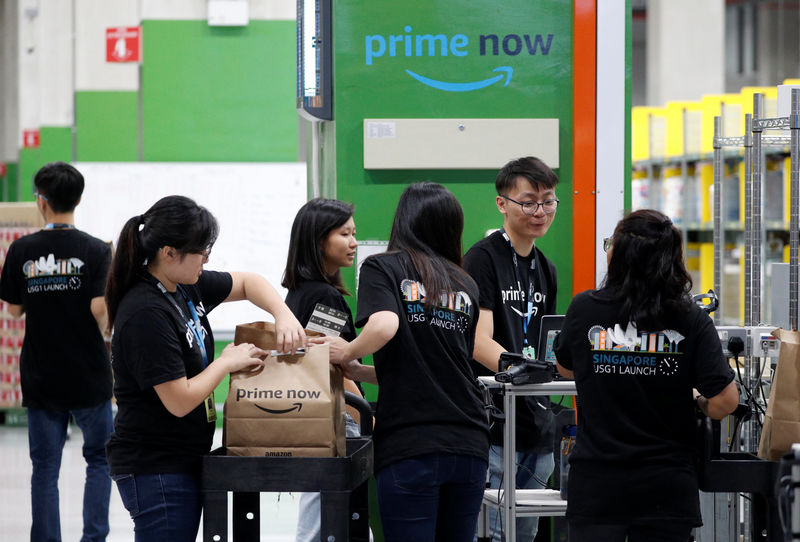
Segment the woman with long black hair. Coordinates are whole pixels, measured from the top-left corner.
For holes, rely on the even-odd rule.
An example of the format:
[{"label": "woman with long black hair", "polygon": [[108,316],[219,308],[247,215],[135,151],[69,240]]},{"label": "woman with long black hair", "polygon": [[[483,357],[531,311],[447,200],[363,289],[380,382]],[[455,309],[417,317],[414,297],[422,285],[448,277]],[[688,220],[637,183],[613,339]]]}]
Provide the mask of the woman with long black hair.
[{"label": "woman with long black hair", "polygon": [[608,254],[608,274],[600,288],[578,294],[572,301],[555,346],[560,373],[575,379],[579,402],[577,443],[570,457],[567,515],[572,542],[661,542],[686,542],[693,527],[701,524],[695,456],[696,421],[695,403],[705,415],[719,419],[736,409],[739,394],[711,318],[692,302],[689,292],[692,284],[683,262],[681,235],[667,216],[655,210],[639,210],[619,222],[612,236],[603,244]]},{"label": "woman with long black hair", "polygon": [[[400,196],[386,253],[367,258],[360,269],[356,326],[365,326],[353,342],[327,338],[309,340],[331,344],[331,360],[344,366],[347,374],[356,380],[378,382],[379,393],[373,439],[378,498],[384,536],[387,541],[434,541],[463,542],[472,541],[485,485],[489,442],[488,427],[477,382],[470,367],[477,317],[477,286],[461,267],[463,214],[457,199],[443,186],[429,182],[409,185]],[[374,368],[354,361],[374,352]]]},{"label": "woman with long black hair", "polygon": [[[352,204],[332,199],[314,198],[301,207],[294,220],[291,231],[286,267],[283,275],[282,286],[288,289],[286,303],[301,323],[307,325],[318,303],[345,314],[344,323],[339,336],[348,341],[354,340],[356,335],[351,311],[343,296],[349,294],[342,280],[341,268],[353,266],[357,245],[355,235],[356,229],[353,217],[354,210]],[[320,538],[320,498],[318,493],[303,493],[300,498],[296,542],[317,542]],[[347,406],[346,429],[348,438],[360,436],[358,411]],[[345,389],[359,395],[363,395],[359,387],[352,380],[345,378],[344,383]]]},{"label": "woman with long black hair", "polygon": [[113,329],[112,354],[118,410],[107,449],[111,475],[134,522],[136,542],[156,542],[195,541],[201,512],[199,481],[201,456],[209,452],[217,419],[212,392],[227,374],[263,363],[266,352],[250,344],[230,345],[214,360],[214,340],[206,315],[220,303],[245,299],[275,316],[278,348],[289,352],[304,345],[305,332],[271,285],[258,274],[237,272],[229,273],[202,270],[219,232],[214,215],[185,196],[168,196],[158,201],[144,214],[130,218],[122,228],[107,285],[106,294],[110,325]]}]

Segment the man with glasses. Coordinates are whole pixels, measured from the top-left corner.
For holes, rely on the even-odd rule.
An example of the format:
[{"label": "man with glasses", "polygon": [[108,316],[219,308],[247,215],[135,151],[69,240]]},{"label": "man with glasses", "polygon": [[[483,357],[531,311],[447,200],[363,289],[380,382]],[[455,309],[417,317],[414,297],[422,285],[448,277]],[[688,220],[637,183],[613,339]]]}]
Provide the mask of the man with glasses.
[{"label": "man with glasses", "polygon": [[70,418],[74,418],[82,433],[83,441],[82,454],[87,464],[83,503],[83,542],[104,542],[109,531],[108,513],[111,482],[104,446],[112,430],[112,378],[108,352],[102,335],[108,323],[104,293],[111,256],[108,244],[74,228],[74,211],[84,190],[84,178],[74,167],[62,162],[46,164],[34,176],[36,204],[47,225],[42,230],[18,239],[10,245],[0,278],[0,297],[8,303],[8,312],[15,317],[25,316],[26,327],[20,362],[23,405],[28,411],[29,454],[32,462],[31,492],[32,520],[30,541],[61,541],[58,482],[61,459]]},{"label": "man with glasses", "polygon": [[[555,267],[535,245],[535,241],[545,235],[554,219],[559,201],[555,192],[558,179],[554,172],[537,157],[524,157],[509,162],[498,173],[496,179],[496,207],[503,217],[503,227],[472,246],[465,256],[464,266],[479,286],[480,296],[480,310],[476,333],[473,365],[478,375],[491,375],[497,372],[500,355],[505,352],[522,353],[534,358],[542,315],[555,313],[557,280]],[[553,445],[554,422],[548,397],[522,397],[517,399],[516,414],[516,434],[517,488],[539,489],[544,487],[554,468]],[[504,487],[502,423],[494,419],[489,462],[490,484],[492,488]],[[517,518],[517,540],[534,541],[538,528],[538,518]],[[503,531],[502,516],[491,509],[488,523],[493,540],[499,542]],[[502,411],[502,398],[495,397],[495,406]]]}]

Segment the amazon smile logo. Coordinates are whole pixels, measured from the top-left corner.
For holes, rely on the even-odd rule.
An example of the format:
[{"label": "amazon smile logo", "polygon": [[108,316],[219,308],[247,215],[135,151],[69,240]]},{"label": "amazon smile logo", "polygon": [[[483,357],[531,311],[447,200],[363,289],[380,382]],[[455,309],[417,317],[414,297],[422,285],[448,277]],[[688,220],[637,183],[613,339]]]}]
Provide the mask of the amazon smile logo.
[{"label": "amazon smile logo", "polygon": [[297,410],[298,414],[302,408],[302,403],[296,402],[293,407],[285,409],[271,409],[254,404],[254,406],[260,410],[272,414],[286,414]]},{"label": "amazon smile logo", "polygon": [[[469,56],[473,51],[482,57],[513,57],[526,54],[530,56],[548,56],[554,39],[554,34],[507,34],[503,36],[496,34],[482,34],[478,36],[476,52],[471,50],[469,36],[460,33],[450,36],[443,34],[414,34],[412,26],[404,26],[404,33],[385,35],[380,34],[366,35],[364,43],[365,66],[373,66],[378,61],[385,62],[391,59],[408,59],[424,57],[450,57],[461,58]],[[435,79],[429,74],[421,74],[406,67],[405,72],[416,81],[435,89],[448,92],[469,92],[486,88],[502,81],[504,88],[508,86],[514,74],[513,68],[509,66],[496,66],[490,71],[498,74],[472,81],[459,81]]]}]

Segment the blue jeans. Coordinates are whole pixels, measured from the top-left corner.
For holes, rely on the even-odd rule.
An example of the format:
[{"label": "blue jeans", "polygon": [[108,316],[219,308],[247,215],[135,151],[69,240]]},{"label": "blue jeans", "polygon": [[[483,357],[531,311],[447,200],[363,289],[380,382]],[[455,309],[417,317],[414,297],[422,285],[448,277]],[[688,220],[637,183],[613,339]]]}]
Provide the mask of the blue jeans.
[{"label": "blue jeans", "polygon": [[[552,453],[538,454],[532,453],[516,452],[517,471],[516,478],[516,488],[521,489],[544,489],[554,469],[554,458]],[[503,466],[503,446],[491,446],[489,457],[490,487],[496,489],[505,486]],[[517,540],[533,541],[538,531],[538,517],[518,517],[516,521]],[[504,516],[492,507],[489,511],[488,526],[493,542],[501,542],[504,530],[503,525]]]},{"label": "blue jeans", "polygon": [[586,524],[569,522],[569,542],[625,542],[626,538],[628,542],[687,542],[693,528],[692,524],[684,524],[673,522],[667,522],[660,524],[638,525],[616,525]]},{"label": "blue jeans", "polygon": [[487,466],[486,460],[477,457],[451,454],[429,454],[400,461],[381,469],[376,475],[378,500],[385,542],[471,542],[476,529],[478,515],[484,491]]},{"label": "blue jeans", "polygon": [[123,504],[130,514],[134,522],[135,542],[194,542],[197,536],[202,508],[198,477],[187,473],[171,473],[169,474],[147,474],[139,475],[127,474],[113,476]]},{"label": "blue jeans", "polygon": [[80,542],[103,542],[109,531],[108,514],[111,482],[105,452],[105,445],[113,428],[110,400],[91,408],[64,410],[49,410],[28,408],[28,433],[30,456],[32,463],[31,492],[32,514],[31,542],[61,542],[58,480],[62,456],[70,415],[72,415],[83,434],[82,454],[87,464],[83,501],[83,534]]}]

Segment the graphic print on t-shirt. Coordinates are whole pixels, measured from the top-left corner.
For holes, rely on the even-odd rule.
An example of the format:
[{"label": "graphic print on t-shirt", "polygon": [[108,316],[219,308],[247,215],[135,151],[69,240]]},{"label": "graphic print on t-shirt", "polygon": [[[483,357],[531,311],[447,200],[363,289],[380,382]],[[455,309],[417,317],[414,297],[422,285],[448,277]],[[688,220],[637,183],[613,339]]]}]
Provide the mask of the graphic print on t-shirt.
[{"label": "graphic print on t-shirt", "polygon": [[[508,288],[501,288],[501,295],[503,304],[509,306],[513,312],[522,318],[527,318],[531,316],[537,316],[540,310],[543,310],[546,302],[546,295],[539,291],[531,292],[532,303],[527,303],[526,297],[526,293],[518,284],[508,286]],[[519,307],[527,306],[527,309],[524,314]]]},{"label": "graphic print on t-shirt", "polygon": [[462,291],[448,293],[443,291],[439,298],[438,307],[427,311],[424,306],[426,295],[424,285],[420,282],[408,279],[404,279],[401,283],[401,290],[406,307],[407,320],[411,323],[420,323],[427,322],[431,325],[449,330],[464,332],[468,329],[473,311],[473,306],[468,294]]},{"label": "graphic print on t-shirt", "polygon": [[678,372],[680,358],[684,355],[679,350],[679,345],[685,337],[675,330],[667,329],[656,332],[638,331],[634,323],[629,322],[624,331],[618,323],[612,328],[605,328],[600,325],[591,326],[588,331],[588,339],[592,347],[592,359],[595,373],[601,374],[614,375],[671,376]]},{"label": "graphic print on t-shirt", "polygon": [[[193,329],[194,325],[194,321],[187,321],[185,335],[189,348],[193,348],[196,336]],[[194,306],[198,316],[198,318],[201,318],[207,313],[202,301]],[[202,336],[204,342],[208,333],[204,326],[201,322],[200,328]]]},{"label": "graphic print on t-shirt", "polygon": [[23,276],[27,279],[27,294],[52,291],[78,290],[81,286],[82,281],[84,262],[76,257],[56,259],[52,253],[46,256],[42,256],[35,260],[27,260],[22,267]]}]

